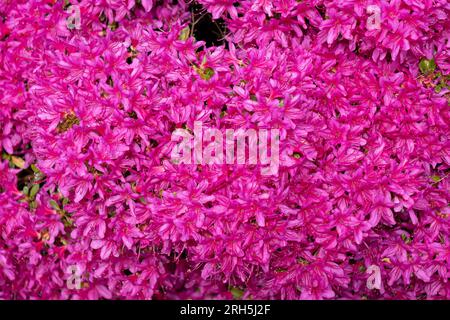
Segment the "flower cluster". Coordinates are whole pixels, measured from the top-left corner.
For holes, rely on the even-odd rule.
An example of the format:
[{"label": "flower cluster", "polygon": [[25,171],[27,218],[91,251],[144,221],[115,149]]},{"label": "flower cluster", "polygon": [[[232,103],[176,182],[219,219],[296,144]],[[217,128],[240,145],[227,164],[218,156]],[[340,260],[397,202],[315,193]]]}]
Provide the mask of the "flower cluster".
[{"label": "flower cluster", "polygon": [[[200,0],[196,1],[146,0],[3,0],[0,4],[0,272],[0,299],[450,299],[450,215],[449,204],[450,140],[450,4],[445,0]],[[227,129],[279,129],[280,165],[277,175],[262,175],[260,165],[202,165],[172,163],[170,154],[176,145],[171,134],[178,128],[193,130],[195,120],[223,132]]]}]

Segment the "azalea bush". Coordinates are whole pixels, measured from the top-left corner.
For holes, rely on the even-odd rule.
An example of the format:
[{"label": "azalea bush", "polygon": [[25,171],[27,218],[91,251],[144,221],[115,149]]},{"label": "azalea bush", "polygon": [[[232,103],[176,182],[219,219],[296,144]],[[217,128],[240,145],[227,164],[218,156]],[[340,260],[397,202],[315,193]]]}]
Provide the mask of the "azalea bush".
[{"label": "azalea bush", "polygon": [[[4,0],[0,1],[0,219],[0,299],[450,299],[449,200],[450,5],[447,0],[204,0],[192,1],[150,0]],[[279,129],[280,162],[277,174],[261,175],[261,164],[174,164],[170,155],[176,144],[171,135],[177,129],[193,130],[195,120],[215,129]]]}]

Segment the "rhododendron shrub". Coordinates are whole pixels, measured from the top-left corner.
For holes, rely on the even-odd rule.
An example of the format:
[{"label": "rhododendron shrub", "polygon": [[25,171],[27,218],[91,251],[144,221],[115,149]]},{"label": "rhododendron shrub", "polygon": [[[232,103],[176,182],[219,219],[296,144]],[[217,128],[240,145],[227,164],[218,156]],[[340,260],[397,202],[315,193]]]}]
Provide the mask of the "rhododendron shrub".
[{"label": "rhododendron shrub", "polygon": [[[450,299],[449,197],[450,5],[446,0],[312,0],[236,1],[200,0],[193,2],[162,0],[1,0],[0,5],[0,217],[0,299]],[[279,168],[277,174],[261,175],[261,164],[176,164],[170,156],[177,143],[171,136],[176,129],[193,130],[195,121],[224,133],[228,129],[279,129]]]}]

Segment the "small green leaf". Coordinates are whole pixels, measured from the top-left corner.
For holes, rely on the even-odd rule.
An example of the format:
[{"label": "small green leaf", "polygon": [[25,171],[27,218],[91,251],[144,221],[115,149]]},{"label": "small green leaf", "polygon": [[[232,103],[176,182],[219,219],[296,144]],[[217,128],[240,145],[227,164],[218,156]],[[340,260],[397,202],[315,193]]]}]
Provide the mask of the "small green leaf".
[{"label": "small green leaf", "polygon": [[23,190],[22,191],[23,194],[27,196],[28,196],[29,192],[29,187],[28,186],[24,186]]},{"label": "small green leaf", "polygon": [[13,156],[11,158],[12,163],[17,167],[21,169],[23,169],[25,166],[25,160],[19,157]]},{"label": "small green leaf", "polygon": [[407,244],[411,243],[412,240],[407,234],[403,233],[401,235],[402,240]]},{"label": "small green leaf", "polygon": [[187,26],[181,30],[180,34],[178,39],[182,41],[187,41],[185,40],[189,39],[190,34],[190,30],[189,26]]},{"label": "small green leaf", "polygon": [[71,227],[73,226],[73,222],[72,219],[68,218],[70,217],[64,216],[64,219],[63,217],[62,221],[65,227]]},{"label": "small green leaf", "polygon": [[29,204],[30,209],[36,209],[37,208],[37,204],[36,201],[31,201]]},{"label": "small green leaf", "polygon": [[51,199],[49,202],[51,207],[56,210],[58,211],[61,210],[58,204],[55,200]]},{"label": "small green leaf", "polygon": [[436,67],[436,63],[435,63],[434,59],[426,60],[428,59],[422,59],[419,64],[419,67],[422,73],[425,74],[429,74],[435,71]]},{"label": "small green leaf", "polygon": [[441,72],[437,72],[433,77],[433,79],[437,79],[441,77],[442,75],[442,73]]},{"label": "small green leaf", "polygon": [[231,293],[235,299],[240,299],[243,295],[244,293],[245,292],[237,288],[233,287],[232,287],[230,291]]},{"label": "small green leaf", "polygon": [[31,169],[32,169],[34,173],[40,173],[40,171],[35,164],[31,164]]},{"label": "small green leaf", "polygon": [[40,188],[38,184],[34,184],[36,185],[33,185],[30,191],[30,195],[29,193],[30,198],[33,198],[34,199],[36,195],[39,191]]},{"label": "small green leaf", "polygon": [[[67,131],[73,127],[74,125],[78,125],[80,124],[80,120],[77,117],[73,112],[69,112],[71,113],[66,114],[63,119],[58,125],[57,127],[57,131],[58,133],[62,133]],[[109,75],[107,83],[109,84],[109,79],[112,83],[111,75],[110,77]]]},{"label": "small green leaf", "polygon": [[195,66],[194,65],[194,69],[201,78],[205,80],[209,80],[214,74],[214,70],[213,69],[208,67],[209,68],[203,68]]},{"label": "small green leaf", "polygon": [[441,178],[439,176],[435,175],[434,174],[431,178],[432,181],[436,183],[441,181]]},{"label": "small green leaf", "polygon": [[140,197],[139,200],[140,203],[145,204],[148,202],[146,200],[145,197]]},{"label": "small green leaf", "polygon": [[214,74],[214,70],[213,69],[208,67],[209,68],[204,69],[200,74],[200,77],[205,80],[207,80],[211,79]]},{"label": "small green leaf", "polygon": [[113,22],[109,25],[109,26],[112,32],[113,31],[114,31],[118,29],[119,25],[119,23],[115,21]]},{"label": "small green leaf", "polygon": [[304,266],[309,265],[310,262],[309,261],[305,259],[300,257],[300,258],[297,259],[297,262],[302,265]]}]

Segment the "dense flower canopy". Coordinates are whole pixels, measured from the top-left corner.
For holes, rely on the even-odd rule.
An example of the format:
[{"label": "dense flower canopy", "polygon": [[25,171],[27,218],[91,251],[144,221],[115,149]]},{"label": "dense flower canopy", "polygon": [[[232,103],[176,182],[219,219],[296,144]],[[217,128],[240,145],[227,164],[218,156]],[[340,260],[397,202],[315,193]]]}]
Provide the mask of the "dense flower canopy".
[{"label": "dense flower canopy", "polygon": [[[449,193],[450,7],[448,0],[200,0],[196,1],[146,0],[0,0],[0,176],[0,299],[450,299]],[[263,176],[258,165],[221,165],[174,164],[169,156],[175,145],[170,136],[176,128],[193,128],[194,120],[223,131],[229,128],[276,128],[280,130],[280,167],[277,175]],[[374,17],[368,6],[379,8],[379,26],[367,24]],[[80,287],[68,286],[74,275],[80,278]]]}]

